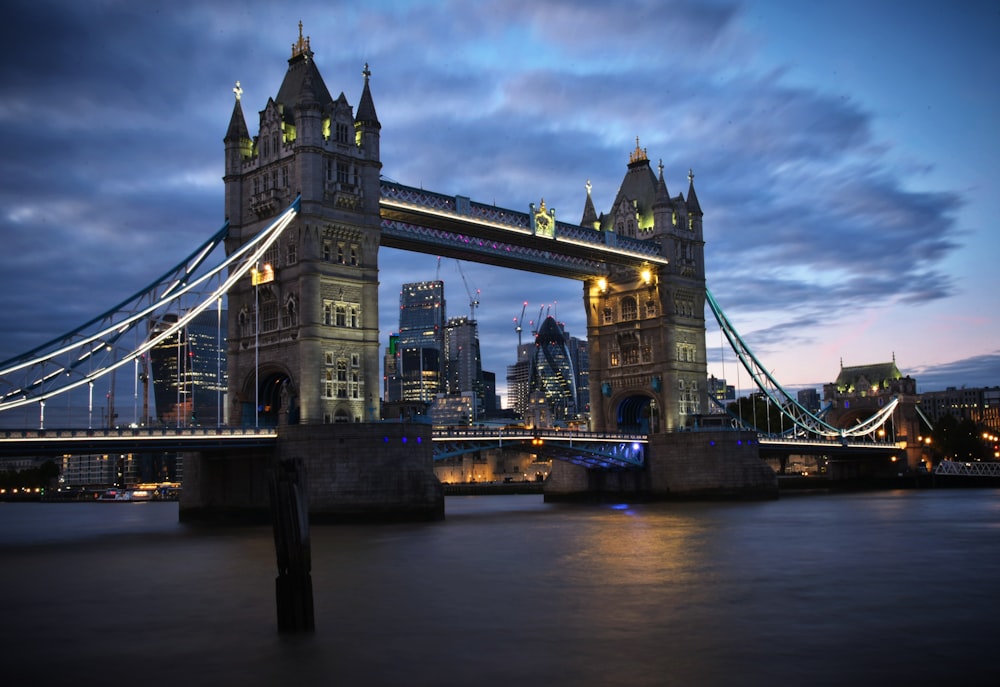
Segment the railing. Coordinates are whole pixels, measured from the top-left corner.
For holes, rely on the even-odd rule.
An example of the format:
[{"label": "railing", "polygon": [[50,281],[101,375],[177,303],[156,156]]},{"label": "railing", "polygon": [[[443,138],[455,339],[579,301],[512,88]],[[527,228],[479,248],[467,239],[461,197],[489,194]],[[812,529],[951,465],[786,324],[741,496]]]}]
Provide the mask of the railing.
[{"label": "railing", "polygon": [[975,477],[1000,477],[1000,462],[981,462],[977,461],[963,462],[942,460],[934,470],[934,474],[939,475],[953,475]]}]

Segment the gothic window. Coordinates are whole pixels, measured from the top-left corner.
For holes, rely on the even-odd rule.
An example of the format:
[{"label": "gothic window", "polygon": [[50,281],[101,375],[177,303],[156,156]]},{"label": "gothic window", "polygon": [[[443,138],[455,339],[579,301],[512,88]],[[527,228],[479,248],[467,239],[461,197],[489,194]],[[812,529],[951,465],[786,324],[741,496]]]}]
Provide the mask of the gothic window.
[{"label": "gothic window", "polygon": [[358,368],[360,364],[360,355],[354,352],[351,356],[351,366],[354,368]]},{"label": "gothic window", "polygon": [[286,166],[282,168],[282,187],[287,189],[288,185],[288,167]]},{"label": "gothic window", "polygon": [[652,348],[650,343],[644,342],[641,347],[641,354],[643,363],[647,363],[652,362]]},{"label": "gothic window", "polygon": [[334,164],[332,160],[326,160],[326,181],[333,181],[334,177]]},{"label": "gothic window", "polygon": [[265,253],[262,260],[264,264],[268,264],[274,267],[278,267],[280,263],[279,256],[279,248],[277,244],[272,244]]},{"label": "gothic window", "polygon": [[344,243],[338,243],[337,252],[337,263],[344,264],[345,260],[344,255]]},{"label": "gothic window", "polygon": [[350,248],[350,265],[354,266],[358,266],[358,252],[357,245],[352,244]]},{"label": "gothic window", "polygon": [[349,168],[346,162],[337,162],[337,182],[343,186],[349,186]]},{"label": "gothic window", "polygon": [[298,325],[297,324],[297,304],[294,295],[289,295],[285,302],[285,305],[282,311],[282,327],[286,328]]},{"label": "gothic window", "polygon": [[657,301],[650,299],[645,302],[645,317],[650,318],[655,318],[657,315]]},{"label": "gothic window", "polygon": [[611,307],[605,307],[603,310],[603,320],[604,324],[609,324],[613,323],[613,311]]},{"label": "gothic window", "polygon": [[337,398],[348,398],[347,377],[347,361],[344,359],[338,359],[336,365],[336,394]]},{"label": "gothic window", "polygon": [[632,297],[629,296],[622,299],[621,304],[621,316],[623,321],[637,319],[637,309],[636,300]]},{"label": "gothic window", "polygon": [[353,306],[349,309],[350,319],[350,328],[359,328],[359,323],[358,308]]},{"label": "gothic window", "polygon": [[261,331],[274,331],[278,329],[278,306],[277,299],[271,290],[266,290],[261,294],[261,300],[260,304],[261,312]]},{"label": "gothic window", "polygon": [[297,261],[297,244],[290,241],[286,247],[286,264],[295,264]]},{"label": "gothic window", "polygon": [[254,177],[253,181],[254,187],[254,195],[256,195],[260,193],[260,178],[258,177]]},{"label": "gothic window", "polygon": [[322,248],[322,260],[328,262],[332,260],[332,244],[328,241],[324,241]]},{"label": "gothic window", "polygon": [[329,366],[331,366],[334,364],[334,360],[333,355],[330,351],[325,354],[325,364]]},{"label": "gothic window", "polygon": [[628,341],[621,346],[623,365],[633,365],[639,363],[639,347],[637,342],[633,341]]},{"label": "gothic window", "polygon": [[354,399],[358,399],[360,394],[360,376],[357,370],[351,372],[350,397]]},{"label": "gothic window", "polygon": [[348,126],[344,123],[338,122],[335,129],[336,137],[336,141],[339,143],[348,143]]},{"label": "gothic window", "polygon": [[331,370],[326,370],[325,374],[324,389],[324,396],[327,398],[333,398],[333,374]]},{"label": "gothic window", "polygon": [[262,157],[267,157],[269,154],[269,150],[268,139],[265,135],[262,138]]},{"label": "gothic window", "polygon": [[323,324],[329,326],[333,325],[333,304],[328,301],[324,302],[324,307]]},{"label": "gothic window", "polygon": [[335,326],[342,327],[346,327],[346,307],[343,305],[336,305],[335,314]]},{"label": "gothic window", "polygon": [[620,354],[618,350],[612,349],[609,353],[609,365],[612,367],[616,367],[620,365]]},{"label": "gothic window", "polygon": [[278,134],[273,132],[272,137],[272,145],[273,153],[275,156],[279,155]]}]

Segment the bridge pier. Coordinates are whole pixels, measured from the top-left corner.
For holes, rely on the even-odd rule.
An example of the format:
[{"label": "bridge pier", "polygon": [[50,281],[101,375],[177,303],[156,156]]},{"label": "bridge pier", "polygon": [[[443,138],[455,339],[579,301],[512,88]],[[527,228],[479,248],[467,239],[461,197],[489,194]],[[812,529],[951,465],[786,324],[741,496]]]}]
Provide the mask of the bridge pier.
[{"label": "bridge pier", "polygon": [[431,428],[425,425],[404,423],[346,423],[338,424],[281,426],[275,448],[245,449],[236,452],[208,451],[184,455],[184,477],[178,515],[183,522],[222,521],[270,522],[268,472],[277,461],[301,459],[308,477],[309,518],[312,523],[385,520],[433,520],[444,518],[444,491],[433,470]]},{"label": "bridge pier", "polygon": [[555,460],[544,490],[545,501],[587,501],[617,499],[659,500],[674,499],[770,499],[778,497],[777,477],[774,472],[760,457],[755,433],[750,432],[723,430],[680,432],[650,435],[644,465],[641,469],[612,471],[591,469]]}]

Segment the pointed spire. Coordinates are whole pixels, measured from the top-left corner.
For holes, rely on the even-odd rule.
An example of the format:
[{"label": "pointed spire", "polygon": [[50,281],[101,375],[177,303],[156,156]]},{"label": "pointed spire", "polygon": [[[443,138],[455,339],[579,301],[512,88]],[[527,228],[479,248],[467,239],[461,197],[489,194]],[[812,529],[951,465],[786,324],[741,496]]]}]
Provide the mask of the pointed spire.
[{"label": "pointed spire", "polygon": [[242,109],[241,104],[241,96],[243,92],[239,81],[237,81],[233,90],[235,97],[234,108],[224,141],[240,141],[245,139],[249,139],[249,134]]},{"label": "pointed spire", "polygon": [[689,169],[689,173],[688,177],[689,181],[689,188],[687,200],[688,211],[693,214],[695,213],[702,214],[699,202],[696,195],[693,183],[694,174],[692,170]]},{"label": "pointed spire", "polygon": [[591,196],[592,185],[590,180],[588,178],[586,185],[587,194],[582,218],[580,222],[581,226],[597,228],[599,220]]},{"label": "pointed spire", "polygon": [[664,166],[661,158],[658,165],[659,172],[653,205],[655,207],[663,205],[669,205],[671,201],[665,182],[663,172]]},{"label": "pointed spire", "polygon": [[363,92],[357,110],[356,122],[364,122],[373,124],[380,129],[380,124],[378,120],[369,86],[369,80],[371,73],[368,63],[365,63],[362,73],[364,78]]}]

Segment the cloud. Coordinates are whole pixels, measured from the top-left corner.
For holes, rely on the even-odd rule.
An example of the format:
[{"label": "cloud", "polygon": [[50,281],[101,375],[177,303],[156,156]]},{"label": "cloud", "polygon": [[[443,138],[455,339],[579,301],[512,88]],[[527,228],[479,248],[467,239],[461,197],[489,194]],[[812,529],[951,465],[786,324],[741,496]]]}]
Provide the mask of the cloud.
[{"label": "cloud", "polygon": [[[223,223],[223,137],[233,105],[232,82],[241,79],[247,124],[255,134],[257,113],[278,90],[300,16],[329,90],[356,105],[362,89],[361,66],[370,63],[372,93],[382,125],[383,174],[394,181],[520,210],[543,198],[564,222],[580,220],[589,179],[598,211],[609,211],[637,136],[655,165],[661,158],[670,193],[687,193],[689,168],[705,213],[708,286],[755,346],[776,354],[815,344],[824,330],[872,308],[916,308],[961,294],[952,260],[971,238],[960,220],[969,200],[964,190],[927,189],[936,165],[878,136],[877,113],[863,102],[821,83],[806,86],[789,78],[789,65],[762,59],[762,44],[775,38],[748,32],[745,5],[735,2],[424,2],[371,3],[357,7],[305,2],[293,15],[269,2],[92,3],[15,1],[0,32],[5,59],[0,60],[0,144],[2,265],[19,292],[0,294],[0,359],[15,355],[115,303],[179,260]],[[517,342],[511,320],[528,299],[529,313],[554,302],[572,335],[586,336],[579,283],[467,264],[462,267],[481,299],[484,364],[503,378]],[[398,326],[396,297],[401,283],[434,278],[435,258],[384,250],[380,266],[380,339]],[[465,288],[454,266],[444,263],[450,314],[467,312]],[[991,357],[970,358],[991,370]]]}]

